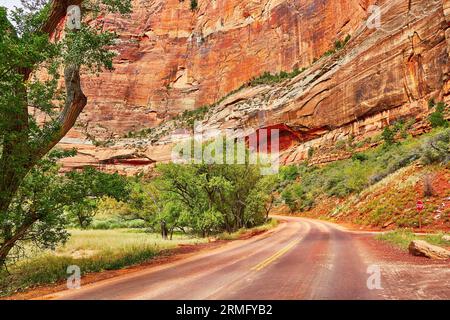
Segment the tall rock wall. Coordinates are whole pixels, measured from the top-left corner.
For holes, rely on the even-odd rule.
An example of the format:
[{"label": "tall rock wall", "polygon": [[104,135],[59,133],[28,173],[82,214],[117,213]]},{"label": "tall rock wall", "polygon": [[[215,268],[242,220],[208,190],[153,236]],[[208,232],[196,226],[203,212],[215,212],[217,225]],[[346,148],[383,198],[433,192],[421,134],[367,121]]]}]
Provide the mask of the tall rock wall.
[{"label": "tall rock wall", "polygon": [[[133,18],[117,21],[112,17],[104,17],[105,27],[118,28],[123,36],[115,72],[88,79],[87,93],[91,101],[81,120],[88,120],[88,132],[111,132],[119,134],[131,129],[159,125],[157,139],[120,139],[107,148],[97,148],[90,145],[78,145],[83,157],[70,160],[69,167],[98,163],[114,168],[145,168],[156,162],[170,160],[172,123],[165,121],[167,116],[215,101],[263,71],[291,70],[296,67],[308,67],[306,71],[292,79],[279,83],[243,88],[212,108],[203,121],[203,129],[230,129],[245,134],[261,128],[282,128],[283,162],[288,163],[303,161],[310,147],[327,150],[341,140],[353,137],[360,140],[377,132],[390,123],[403,118],[426,119],[429,98],[450,102],[449,58],[450,46],[450,0],[382,0],[377,2],[381,9],[381,25],[377,28],[368,28],[366,23],[369,1],[332,0],[262,1],[199,1],[201,7],[193,14],[189,9],[188,1],[154,1],[137,2]],[[347,33],[353,36],[345,48],[332,55],[313,61],[331,47],[336,39],[343,39]],[[324,151],[324,161],[332,161],[335,157]],[[71,146],[80,140],[66,140],[64,146]]]},{"label": "tall rock wall", "polygon": [[115,30],[120,36],[120,42],[116,48],[119,53],[113,73],[105,72],[98,77],[88,76],[85,82],[85,91],[90,101],[80,120],[90,134],[100,139],[120,136],[129,131],[155,126],[180,112],[213,103],[252,78],[266,71],[276,72],[289,71],[309,65],[313,59],[332,47],[335,41],[353,33],[367,15],[367,8],[371,0],[199,0],[198,8],[192,12],[189,0],[135,0],[133,14],[128,18],[122,18],[112,15],[99,18],[96,22],[108,30]]}]

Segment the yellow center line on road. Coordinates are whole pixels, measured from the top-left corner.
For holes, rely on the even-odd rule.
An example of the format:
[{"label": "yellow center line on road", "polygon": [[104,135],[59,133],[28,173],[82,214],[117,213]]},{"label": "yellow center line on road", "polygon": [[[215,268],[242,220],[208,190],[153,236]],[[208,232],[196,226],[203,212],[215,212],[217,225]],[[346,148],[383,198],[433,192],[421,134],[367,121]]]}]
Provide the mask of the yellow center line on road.
[{"label": "yellow center line on road", "polygon": [[297,239],[288,244],[288,245],[267,259],[258,264],[251,269],[253,271],[259,271],[261,270],[285,254],[301,241],[301,239]]}]

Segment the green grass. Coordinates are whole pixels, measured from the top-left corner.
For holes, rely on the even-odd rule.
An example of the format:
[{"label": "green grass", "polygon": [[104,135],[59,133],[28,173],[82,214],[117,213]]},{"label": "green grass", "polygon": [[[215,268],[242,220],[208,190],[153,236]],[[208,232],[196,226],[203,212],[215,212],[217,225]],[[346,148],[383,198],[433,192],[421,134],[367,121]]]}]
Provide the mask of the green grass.
[{"label": "green grass", "polygon": [[245,234],[256,232],[262,232],[267,231],[274,228],[278,225],[278,221],[274,219],[271,219],[270,221],[263,225],[249,229],[244,229],[244,228],[232,233],[229,233],[225,232],[220,234],[216,236],[217,239],[222,240],[236,240],[238,239]]},{"label": "green grass", "polygon": [[56,283],[67,278],[67,266],[76,265],[80,267],[82,274],[107,270],[114,270],[141,263],[160,255],[163,251],[172,249],[181,244],[196,244],[206,240],[175,234],[173,240],[162,240],[159,234],[152,234],[137,230],[117,229],[115,230],[70,230],[71,236],[67,244],[59,247],[54,251],[47,251],[32,255],[26,259],[24,259],[9,267],[10,274],[0,272],[0,296],[8,295],[17,291],[40,285]]},{"label": "green grass", "polygon": [[443,233],[432,235],[427,235],[421,236],[415,235],[412,231],[405,229],[400,229],[395,231],[382,234],[375,236],[377,240],[385,241],[391,244],[404,250],[408,250],[408,247],[411,241],[416,240],[424,240],[432,244],[445,247],[450,246],[450,241],[445,241],[443,238],[444,234]]}]

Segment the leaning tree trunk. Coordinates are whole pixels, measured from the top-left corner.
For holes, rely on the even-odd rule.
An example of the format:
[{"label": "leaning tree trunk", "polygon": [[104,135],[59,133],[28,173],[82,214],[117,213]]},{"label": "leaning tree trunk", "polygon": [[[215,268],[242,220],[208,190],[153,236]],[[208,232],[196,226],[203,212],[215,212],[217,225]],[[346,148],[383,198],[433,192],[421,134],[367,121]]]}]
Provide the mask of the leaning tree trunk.
[{"label": "leaning tree trunk", "polygon": [[30,219],[29,219],[23,223],[21,227],[11,236],[5,238],[4,240],[0,245],[0,267],[5,265],[6,261],[7,258],[10,252],[13,248],[17,241],[18,241],[24,237],[27,233],[27,232],[32,225],[32,224],[36,222],[36,217],[30,217]]},{"label": "leaning tree trunk", "polygon": [[[7,216],[8,209],[24,178],[34,165],[52,149],[67,133],[74,125],[78,117],[88,102],[81,88],[80,67],[76,65],[67,65],[64,71],[64,75],[66,94],[66,99],[64,107],[51,129],[47,130],[42,136],[33,139],[28,136],[28,115],[27,95],[25,84],[33,71],[33,67],[17,70],[23,77],[22,85],[17,88],[17,95],[21,101],[20,105],[11,108],[11,113],[6,115],[7,128],[3,128],[4,140],[2,146],[3,148],[0,161],[0,216]],[[4,264],[9,253],[17,241],[21,240],[36,220],[29,219],[16,231],[6,225],[0,225],[3,240],[0,244],[0,265]],[[74,4],[80,5],[81,0],[53,0],[49,17],[40,31],[51,36],[59,23],[66,14],[67,6]]]},{"label": "leaning tree trunk", "polygon": [[166,223],[163,219],[160,223],[161,229],[161,235],[164,240],[167,240],[168,238],[168,231]]}]

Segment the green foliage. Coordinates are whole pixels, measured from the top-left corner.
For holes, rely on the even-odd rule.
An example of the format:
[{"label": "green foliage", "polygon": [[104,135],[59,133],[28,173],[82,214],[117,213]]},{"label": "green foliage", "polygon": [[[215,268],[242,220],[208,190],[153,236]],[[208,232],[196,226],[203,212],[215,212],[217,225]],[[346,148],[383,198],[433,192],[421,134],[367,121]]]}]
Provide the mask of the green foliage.
[{"label": "green foliage", "polygon": [[132,5],[131,1],[125,0],[103,0],[99,1],[93,0],[84,1],[83,5],[85,9],[91,12],[94,12],[98,14],[102,12],[104,13],[106,8],[108,12],[115,13],[119,13],[123,15],[128,14],[132,12]]},{"label": "green foliage", "polygon": [[146,129],[142,129],[139,131],[131,131],[124,135],[126,136],[123,137],[128,138],[145,138],[151,136],[153,132],[153,129],[151,128],[144,128]]},{"label": "green foliage", "polygon": [[[282,168],[280,172],[281,197],[285,204],[293,211],[300,210],[304,211],[313,208],[317,199],[324,197],[335,197],[342,198],[352,194],[357,194],[388,176],[420,159],[425,164],[447,164],[450,160],[450,129],[440,129],[418,139],[408,138],[388,148],[382,146],[362,153],[354,154],[351,159],[335,162],[322,167],[304,165]],[[377,218],[383,218],[384,211],[381,207]]]},{"label": "green foliage", "polygon": [[429,117],[429,119],[430,123],[433,128],[437,128],[442,127],[447,128],[449,127],[449,123],[445,118],[445,114],[447,107],[447,106],[444,102],[440,102],[435,105],[434,104],[431,106],[436,108],[435,112],[431,113]]},{"label": "green foliage", "polygon": [[141,190],[143,197],[138,194],[131,199],[134,214],[144,219],[156,229],[165,227],[170,234],[176,229],[184,230],[188,229],[196,234],[204,236],[221,232],[225,230],[231,232],[244,227],[251,227],[263,223],[267,214],[263,204],[269,200],[266,195],[271,193],[265,189],[274,190],[276,182],[265,181],[259,173],[259,168],[255,166],[239,165],[191,165],[161,164],[156,167],[159,174],[157,179],[149,183],[145,190]]},{"label": "green foliage", "polygon": [[[0,265],[4,264],[7,256],[16,249],[16,243],[28,238],[39,247],[51,247],[67,238],[64,229],[65,218],[63,214],[66,207],[77,202],[64,190],[71,178],[58,176],[51,156],[43,160],[42,159],[74,124],[77,117],[86,103],[86,99],[80,91],[80,70],[98,72],[104,69],[112,69],[112,60],[115,55],[110,49],[114,42],[116,36],[97,27],[91,27],[86,19],[82,21],[81,29],[75,32],[67,30],[61,38],[51,39],[54,30],[49,29],[58,25],[49,19],[56,19],[51,13],[54,7],[47,1],[24,1],[25,7],[8,12],[4,7],[0,8],[0,163],[0,175]],[[94,11],[105,13],[112,12],[129,13],[131,9],[131,0],[82,1],[82,11],[88,11],[94,15]],[[86,203],[74,211],[83,212],[93,204]],[[60,86],[63,75],[66,86]],[[38,122],[36,114],[45,122]],[[64,12],[66,3],[61,3]]]},{"label": "green foliage", "polygon": [[294,165],[290,165],[288,166],[284,166],[280,168],[280,176],[281,180],[286,181],[292,181],[296,180],[299,175],[299,170],[298,166]]},{"label": "green foliage", "polygon": [[344,43],[340,40],[336,40],[334,46],[336,50],[340,50],[344,47]]},{"label": "green foliage", "polygon": [[352,155],[352,160],[354,161],[358,161],[363,162],[369,159],[367,155],[363,153],[357,153]]},{"label": "green foliage", "polygon": [[390,146],[394,144],[395,142],[395,132],[388,126],[386,127],[385,127],[381,135],[383,139],[386,146]]},{"label": "green foliage", "polygon": [[306,68],[301,69],[296,68],[292,72],[288,72],[282,71],[281,72],[276,74],[272,74],[269,72],[265,72],[260,76],[251,80],[249,83],[250,86],[254,86],[266,84],[273,84],[281,82],[288,79],[291,79],[297,76],[306,70]]},{"label": "green foliage", "polygon": [[397,140],[406,139],[408,138],[408,132],[415,123],[415,119],[410,119],[406,121],[402,119],[397,121],[393,124],[385,127],[381,135],[381,139],[384,140],[384,147],[387,148],[395,144]]},{"label": "green foliage", "polygon": [[93,27],[84,24],[81,29],[76,32],[69,32],[64,39],[59,45],[60,50],[62,54],[61,57],[66,65],[70,65],[83,66],[89,70],[95,72],[99,72],[104,69],[111,70],[113,69],[112,59],[116,56],[116,52],[105,50],[106,46],[111,46],[117,37],[115,33],[107,32],[97,33],[97,30]]},{"label": "green foliage", "polygon": [[[351,35],[347,35],[344,40],[341,40],[339,39],[334,42],[333,48],[326,51],[325,51],[321,57],[326,57],[331,56],[343,49],[351,39]],[[318,58],[314,58],[313,63],[317,62],[319,60]]]},{"label": "green foliage", "polygon": [[344,47],[351,39],[351,35],[349,34],[345,37],[344,42]]},{"label": "green foliage", "polygon": [[96,204],[95,199],[106,195],[120,199],[126,195],[126,181],[117,175],[110,175],[90,169],[80,172],[74,172],[64,175],[58,174],[58,168],[55,163],[57,159],[73,154],[72,152],[60,152],[56,151],[40,161],[30,172],[23,181],[6,214],[0,216],[0,243],[8,240],[11,233],[16,235],[15,248],[8,254],[8,260],[13,261],[20,257],[24,252],[20,249],[25,245],[33,244],[40,249],[54,249],[57,245],[66,241],[68,236],[66,229],[67,224],[72,220],[79,222],[82,227],[86,227],[91,221]]},{"label": "green foliage", "polygon": [[178,116],[174,119],[177,124],[177,127],[183,127],[192,128],[197,120],[198,121],[199,121],[203,119],[211,107],[207,106],[202,106],[202,107],[192,110],[185,110],[182,114]]},{"label": "green foliage", "polygon": [[65,175],[68,181],[65,187],[65,193],[70,197],[78,200],[66,208],[69,213],[69,218],[72,223],[76,223],[82,228],[87,228],[92,222],[98,204],[98,200],[106,196],[114,199],[118,201],[123,201],[128,197],[129,193],[128,182],[125,178],[117,174],[107,174],[96,170],[92,168],[87,168],[80,172],[71,172]]},{"label": "green foliage", "polygon": [[421,159],[422,163],[426,165],[433,164],[446,164],[450,162],[450,129],[446,128],[441,132],[439,132],[434,136],[430,138],[422,145],[421,150]]}]

